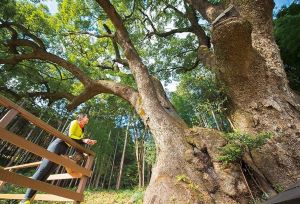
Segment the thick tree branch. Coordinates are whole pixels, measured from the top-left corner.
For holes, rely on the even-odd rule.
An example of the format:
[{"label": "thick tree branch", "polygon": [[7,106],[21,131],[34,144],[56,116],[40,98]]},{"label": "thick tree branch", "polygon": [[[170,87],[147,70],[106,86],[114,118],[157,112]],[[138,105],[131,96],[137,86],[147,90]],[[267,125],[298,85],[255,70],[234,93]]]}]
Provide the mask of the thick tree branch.
[{"label": "thick tree branch", "polygon": [[[74,108],[98,94],[103,93],[108,93],[116,95],[121,97],[126,100],[134,106],[136,106],[138,92],[131,87],[107,80],[94,81],[90,78],[81,70],[75,65],[60,57],[50,53],[40,47],[39,45],[32,41],[25,39],[16,39],[12,40],[9,40],[7,46],[12,45],[16,47],[21,46],[30,47],[33,51],[30,53],[12,55],[10,58],[0,59],[0,64],[15,64],[20,62],[24,60],[31,60],[36,59],[46,61],[64,68],[70,72],[83,83],[85,88],[83,92],[77,96],[67,93],[63,93],[57,92],[52,94],[48,88],[48,92],[41,92],[29,93],[28,95],[32,97],[39,96],[43,98],[47,98],[51,101],[59,100],[60,99],[65,98],[72,102],[68,105],[69,110]],[[124,60],[118,58],[118,60],[124,64],[128,63]]]},{"label": "thick tree branch", "polygon": [[126,16],[125,17],[125,21],[130,18],[133,14],[136,7],[136,0],[133,0],[133,8],[130,10],[132,10],[130,14]]},{"label": "thick tree branch", "polygon": [[194,9],[190,6],[186,4],[185,3],[186,11],[187,11],[186,15],[191,24],[192,31],[197,37],[199,42],[199,46],[203,45],[208,47],[209,49],[210,47],[210,38],[208,37],[203,29],[198,23],[199,20]]},{"label": "thick tree branch", "polygon": [[193,66],[187,67],[178,67],[179,71],[181,71],[185,72],[190,71],[196,68],[199,64],[200,60],[198,59],[191,65]]},{"label": "thick tree branch", "polygon": [[104,70],[113,70],[113,71],[117,69],[117,68],[113,66],[102,65],[98,65],[95,67],[98,67]]},{"label": "thick tree branch", "polygon": [[129,67],[129,64],[127,60],[125,59],[119,59],[121,58],[117,59],[119,58],[113,60],[113,61],[123,65],[124,66]]},{"label": "thick tree branch", "polygon": [[[210,68],[215,66],[215,58],[213,52],[209,49],[210,47],[210,39],[206,34],[204,30],[198,23],[199,20],[197,16],[196,12],[193,7],[185,3],[185,5],[186,13],[183,13],[174,7],[175,6],[169,5],[166,7],[171,8],[177,12],[181,15],[187,17],[191,25],[189,28],[175,29],[169,32],[163,33],[158,33],[154,28],[154,32],[148,33],[152,35],[154,34],[161,37],[165,37],[174,34],[179,32],[177,31],[191,32],[195,34],[197,36],[199,44],[198,53],[198,58],[194,64],[193,66],[187,68],[185,67],[177,67],[183,70],[188,71],[193,69],[197,67],[200,61],[205,65],[205,66]],[[149,21],[149,18],[145,13],[144,15]]]},{"label": "thick tree branch", "polygon": [[46,50],[45,46],[42,40],[35,35],[32,34],[28,29],[23,26],[13,22],[2,22],[4,23],[0,24],[0,28],[8,28],[8,29],[12,27],[13,26],[22,31],[22,33],[29,37],[36,42],[41,49]]},{"label": "thick tree branch", "polygon": [[153,35],[155,35],[161,37],[167,37],[171,35],[173,35],[177,33],[191,32],[193,31],[192,27],[189,27],[185,28],[181,28],[173,29],[169,31],[162,33],[157,32],[156,30],[152,32],[148,33],[148,35],[146,36],[151,37]]},{"label": "thick tree branch", "polygon": [[64,98],[70,101],[75,97],[74,95],[66,92],[30,92],[32,93],[28,93],[26,94],[30,97],[40,97],[44,99],[49,99],[50,102],[56,101]]},{"label": "thick tree branch", "polygon": [[[150,37],[154,35],[156,35],[160,37],[167,37],[174,34],[179,33],[188,32],[192,32],[192,28],[191,27],[183,28],[172,29],[172,30],[165,32],[158,32],[153,23],[147,14],[145,14],[140,8],[140,11],[145,18],[149,23],[151,26],[153,31],[148,33],[147,36]],[[170,8],[177,9],[173,7],[174,6],[169,5]],[[185,14],[180,13],[183,15]],[[178,12],[180,12],[179,9]]]},{"label": "thick tree branch", "polygon": [[[114,49],[116,55],[116,59],[112,61],[117,62],[127,67],[129,66],[129,65],[126,59],[122,59],[121,56],[120,51],[118,45],[114,39],[112,41]],[[107,33],[111,34],[112,33],[108,26],[105,24],[103,25],[105,29],[107,32]]]},{"label": "thick tree branch", "polygon": [[207,0],[185,0],[188,4],[192,5],[202,16],[204,19],[211,23],[212,23],[214,19],[216,19],[219,14],[221,14],[224,9],[223,4],[217,5],[215,5],[211,3]]},{"label": "thick tree branch", "polygon": [[153,32],[157,32],[157,31],[152,21],[146,13],[144,13],[140,8],[139,10],[145,18],[145,21],[148,21],[150,25],[152,28]]},{"label": "thick tree branch", "polygon": [[7,40],[7,46],[13,46],[15,47],[20,46],[31,47],[33,49],[38,49],[40,48],[39,45],[32,41],[23,39],[15,39],[13,40]]},{"label": "thick tree branch", "polygon": [[2,59],[0,57],[0,64],[9,64],[14,65],[24,60],[28,60],[35,59],[35,54],[33,53],[30,53],[26,54],[20,54],[14,55],[8,58]]},{"label": "thick tree branch", "polygon": [[98,38],[109,38],[113,39],[114,37],[114,35],[110,33],[111,34],[104,34],[100,35],[88,32],[82,31],[79,32],[71,31],[69,32],[68,32],[64,34],[65,36],[70,35],[87,35]]},{"label": "thick tree branch", "polygon": [[159,107],[160,105],[158,100],[156,94],[154,87],[147,69],[140,58],[134,46],[130,39],[127,29],[126,29],[120,16],[116,11],[112,4],[111,4],[109,0],[96,0],[99,4],[104,10],[114,25],[117,31],[116,30],[117,39],[118,43],[122,46],[125,55],[128,60],[129,66],[132,72],[137,84],[139,93],[143,99],[151,98],[152,105],[149,107],[155,107],[153,106]]},{"label": "thick tree branch", "polygon": [[25,54],[13,55],[12,57],[4,59],[0,59],[0,64],[15,64],[24,60],[40,59],[41,60],[49,61],[63,67],[69,71],[70,72],[84,84],[87,85],[91,82],[91,79],[81,70],[75,65],[71,63],[64,59],[57,56],[35,46],[37,45],[31,41],[27,40],[16,40],[12,42],[9,43],[13,43],[16,46],[28,46],[34,49],[32,53]]},{"label": "thick tree branch", "polygon": [[138,92],[132,88],[128,86],[122,84],[107,80],[97,80],[99,81],[95,81],[89,86],[85,87],[85,90],[79,95],[73,98],[71,102],[68,106],[68,109],[71,110],[73,109],[82,103],[101,93],[107,93],[116,95],[124,99],[130,103],[131,105],[136,106],[137,96],[138,98]]},{"label": "thick tree branch", "polygon": [[163,9],[164,11],[168,9],[169,8],[170,8],[175,11],[175,12],[183,17],[185,17],[185,13],[182,12],[174,6],[170,4],[166,4],[166,7]]}]

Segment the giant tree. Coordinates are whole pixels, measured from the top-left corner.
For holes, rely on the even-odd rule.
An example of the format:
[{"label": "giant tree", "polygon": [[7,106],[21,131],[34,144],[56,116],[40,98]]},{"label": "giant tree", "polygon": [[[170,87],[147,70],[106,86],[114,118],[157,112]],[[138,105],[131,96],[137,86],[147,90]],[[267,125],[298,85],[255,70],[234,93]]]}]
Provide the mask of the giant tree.
[{"label": "giant tree", "polygon": [[[227,88],[227,94],[231,101],[231,119],[235,128],[248,133],[257,133],[263,131],[271,131],[275,135],[269,142],[257,150],[245,153],[244,160],[253,170],[263,190],[272,193],[272,184],[287,185],[295,181],[300,176],[299,157],[299,105],[293,92],[289,89],[278,50],[272,35],[272,11],[274,4],[272,0],[254,1],[243,1],[239,0],[225,1],[214,4],[206,0],[166,1],[114,1],[102,0],[81,2],[65,0],[60,3],[60,15],[53,18],[40,10],[31,18],[25,19],[29,21],[38,16],[43,19],[37,25],[24,21],[24,14],[16,12],[16,16],[10,17],[6,14],[1,16],[2,47],[0,63],[4,65],[0,68],[9,74],[9,70],[39,65],[38,71],[43,70],[39,63],[46,62],[51,69],[57,69],[57,74],[50,73],[47,79],[60,77],[61,81],[67,77],[72,82],[61,87],[58,83],[28,90],[31,96],[41,96],[55,101],[66,97],[70,102],[67,108],[72,109],[99,94],[106,93],[121,97],[131,105],[152,133],[156,144],[157,159],[145,197],[145,203],[246,203],[249,199],[246,182],[238,165],[233,163],[225,166],[218,159],[220,155],[219,148],[227,144],[220,132],[211,129],[199,128],[189,129],[177,114],[167,97],[159,80],[149,73],[147,66],[152,59],[145,59],[145,54],[140,47],[144,38],[153,36],[166,37],[182,32],[191,32],[195,37],[193,43],[197,50],[195,55],[189,55],[190,69],[202,64],[214,71],[219,79]],[[156,28],[161,24],[153,22],[146,7],[150,5],[154,8],[158,17],[165,14],[168,20],[180,19],[175,28],[167,32],[162,32]],[[204,18],[212,28],[210,33],[199,22],[200,17]],[[235,6],[227,10],[230,2]],[[104,53],[111,55],[107,57],[100,56]],[[7,92],[13,87],[5,87]]]}]

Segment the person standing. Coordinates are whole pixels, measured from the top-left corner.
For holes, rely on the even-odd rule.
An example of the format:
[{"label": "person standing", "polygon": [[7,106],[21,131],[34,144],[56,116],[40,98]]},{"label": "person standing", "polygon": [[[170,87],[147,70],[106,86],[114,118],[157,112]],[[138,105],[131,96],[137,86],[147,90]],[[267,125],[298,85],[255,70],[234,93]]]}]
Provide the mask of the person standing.
[{"label": "person standing", "polygon": [[[66,134],[72,139],[81,145],[86,144],[90,145],[94,145],[97,141],[96,140],[86,139],[84,137],[84,129],[85,125],[89,122],[89,119],[87,114],[80,113],[79,115],[78,113],[76,120],[73,120],[70,124],[66,130],[65,134]],[[58,166],[57,164],[45,158],[42,161],[42,162],[35,173],[32,177],[32,179],[42,181],[46,181],[52,172],[53,173]],[[59,155],[65,155],[70,145],[65,142],[59,138],[57,138],[48,146],[47,150],[51,152],[55,153]],[[29,188],[26,192],[24,198],[20,203],[21,204],[30,204],[31,202],[32,197],[36,194],[37,191]],[[70,157],[78,162],[78,161],[83,159],[83,157],[82,153],[78,153],[77,150],[74,155]]]}]

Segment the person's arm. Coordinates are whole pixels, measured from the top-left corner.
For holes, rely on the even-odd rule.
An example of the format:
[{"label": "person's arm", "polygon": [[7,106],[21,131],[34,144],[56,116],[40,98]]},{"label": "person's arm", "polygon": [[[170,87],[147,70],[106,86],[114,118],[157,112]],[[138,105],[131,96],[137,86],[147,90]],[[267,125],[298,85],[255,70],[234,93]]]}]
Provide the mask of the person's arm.
[{"label": "person's arm", "polygon": [[96,144],[98,142],[96,140],[86,139],[82,139],[83,142],[87,144],[92,145]]}]

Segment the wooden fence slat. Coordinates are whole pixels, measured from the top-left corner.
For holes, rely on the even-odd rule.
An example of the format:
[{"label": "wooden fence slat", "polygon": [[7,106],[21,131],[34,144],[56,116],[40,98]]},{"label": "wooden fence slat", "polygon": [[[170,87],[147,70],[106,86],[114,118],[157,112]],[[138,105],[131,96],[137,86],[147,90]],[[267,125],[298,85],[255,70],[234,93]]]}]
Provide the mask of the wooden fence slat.
[{"label": "wooden fence slat", "polygon": [[9,142],[26,150],[42,157],[49,159],[49,160],[54,162],[65,167],[67,167],[79,173],[81,173],[87,176],[91,176],[91,171],[86,169],[67,159],[54,153],[50,152],[43,148],[29,141],[10,132],[3,128],[0,128],[0,138]]},{"label": "wooden fence slat", "polygon": [[0,123],[0,127],[5,128],[14,118],[18,113],[19,112],[13,109],[12,109],[10,110],[1,118]]},{"label": "wooden fence slat", "polygon": [[32,167],[37,166],[41,164],[41,161],[36,162],[30,163],[14,166],[6,167],[3,169],[5,170],[20,169]]},{"label": "wooden fence slat", "polygon": [[[54,201],[69,202],[74,200],[54,195],[50,194],[36,194],[34,200],[49,201]],[[24,194],[0,194],[0,199],[7,199],[22,200],[24,198]]]},{"label": "wooden fence slat", "polygon": [[65,173],[61,174],[57,174],[51,175],[46,179],[49,180],[56,180],[67,179],[71,179],[78,178],[82,177],[82,174],[80,173]]},{"label": "wooden fence slat", "polygon": [[85,148],[74,141],[70,138],[66,136],[65,135],[46,123],[27,111],[21,107],[15,104],[11,101],[0,95],[0,104],[8,108],[12,108],[19,112],[19,114],[23,116],[26,119],[30,121],[34,124],[42,129],[43,129],[54,136],[61,139],[71,145],[77,149],[82,151],[90,155],[93,155],[94,157],[95,153],[94,152],[86,148]]},{"label": "wooden fence slat", "polygon": [[74,200],[79,201],[83,201],[83,194],[78,193],[56,186],[54,186],[50,184],[36,180],[31,179],[20,175],[16,173],[5,170],[2,168],[0,168],[0,180],[17,185],[24,187],[31,188],[36,190],[41,191],[59,196],[65,197]]}]

